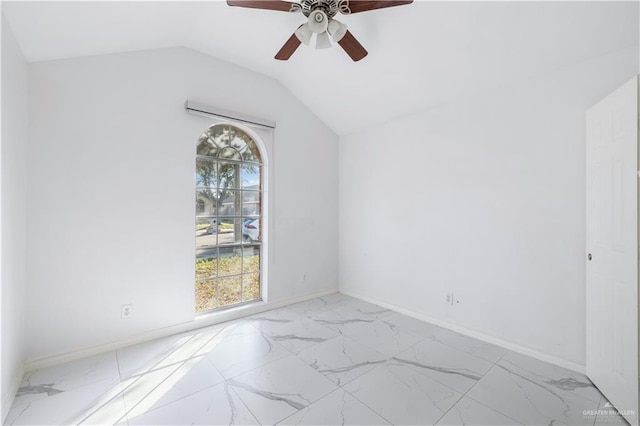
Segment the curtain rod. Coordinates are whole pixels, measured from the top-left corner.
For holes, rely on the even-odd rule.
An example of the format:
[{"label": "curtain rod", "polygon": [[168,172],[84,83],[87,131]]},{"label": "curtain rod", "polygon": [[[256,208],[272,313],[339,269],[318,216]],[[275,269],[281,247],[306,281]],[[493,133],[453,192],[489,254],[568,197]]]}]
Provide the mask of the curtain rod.
[{"label": "curtain rod", "polygon": [[229,119],[246,123],[252,125],[256,125],[273,129],[276,127],[276,122],[243,114],[225,110],[207,105],[197,103],[187,100],[185,103],[185,110],[189,113],[197,115]]}]

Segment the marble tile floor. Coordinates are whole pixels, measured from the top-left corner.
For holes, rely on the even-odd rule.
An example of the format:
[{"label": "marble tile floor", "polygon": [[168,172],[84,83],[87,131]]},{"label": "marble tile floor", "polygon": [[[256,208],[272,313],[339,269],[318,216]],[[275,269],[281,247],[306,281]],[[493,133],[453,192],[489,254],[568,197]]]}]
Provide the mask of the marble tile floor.
[{"label": "marble tile floor", "polygon": [[220,424],[337,425],[626,425],[623,419],[609,412],[606,400],[587,378],[574,372],[464,336],[354,298],[337,293],[238,320],[27,373],[6,420],[6,425],[103,424],[130,425],[216,425]]}]

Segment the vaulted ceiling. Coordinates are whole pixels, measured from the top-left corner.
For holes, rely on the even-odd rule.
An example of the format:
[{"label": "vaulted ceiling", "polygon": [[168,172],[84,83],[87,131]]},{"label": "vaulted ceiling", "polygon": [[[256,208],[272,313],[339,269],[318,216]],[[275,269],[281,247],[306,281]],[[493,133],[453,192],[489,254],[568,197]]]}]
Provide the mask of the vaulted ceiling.
[{"label": "vaulted ceiling", "polygon": [[370,53],[364,60],[355,63],[337,46],[322,51],[302,45],[288,62],[275,61],[273,56],[305,18],[302,14],[230,7],[221,1],[207,2],[2,2],[3,11],[27,60],[38,61],[174,46],[185,46],[275,78],[290,90],[336,133],[342,135],[361,130],[375,123],[486,91],[603,54],[638,45],[639,2],[438,2],[418,1],[414,4],[339,17]]}]

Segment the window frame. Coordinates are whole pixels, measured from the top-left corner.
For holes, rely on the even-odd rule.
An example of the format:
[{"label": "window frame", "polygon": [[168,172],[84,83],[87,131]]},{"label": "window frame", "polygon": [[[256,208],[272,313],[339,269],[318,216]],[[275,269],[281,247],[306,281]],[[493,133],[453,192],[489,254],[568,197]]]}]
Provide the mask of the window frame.
[{"label": "window frame", "polygon": [[[204,218],[216,218],[216,228],[220,227],[223,220],[230,220],[234,223],[234,241],[226,244],[220,243],[218,236],[219,229],[216,230],[215,257],[204,257],[198,258],[198,245],[196,241],[196,252],[194,257],[196,261],[204,259],[216,259],[216,275],[205,278],[198,277],[197,270],[194,282],[195,290],[194,307],[197,315],[203,315],[222,310],[233,309],[248,304],[259,302],[266,302],[266,273],[268,221],[268,195],[267,191],[268,181],[268,173],[267,150],[262,138],[252,130],[238,123],[225,121],[212,124],[208,126],[198,139],[196,151],[196,180],[195,184],[196,200],[196,239],[198,230],[198,221]],[[225,190],[235,191],[235,208],[232,214],[221,214],[221,209],[217,208],[210,214],[203,214],[198,211],[199,194],[198,190],[203,188],[198,183],[198,161],[209,161],[215,163],[216,177],[215,191],[220,191],[220,178],[218,174],[220,164],[236,164],[237,168],[233,176],[235,181],[230,187],[225,185]],[[224,158],[220,155],[226,148],[220,148],[216,156],[198,153],[198,148],[202,142],[202,136],[213,129],[219,127],[233,128],[246,136],[250,141],[258,156],[250,161]],[[198,301],[197,286],[199,282],[216,280],[216,297],[220,297],[217,290],[221,278],[237,278],[240,282],[239,302],[202,309],[198,309]],[[240,258],[240,268],[238,273],[225,275],[220,273],[220,265],[221,253],[228,250],[238,253]],[[257,166],[259,171],[257,189],[245,187],[241,180],[244,172],[243,165]],[[243,234],[243,226],[245,219],[257,218],[259,222],[259,237],[252,241],[245,241]],[[245,300],[245,278],[250,278],[258,273],[258,294],[256,298]],[[245,263],[246,251],[256,250],[259,257],[259,265],[257,271],[245,269]],[[245,194],[251,194],[258,206],[257,210],[253,210],[253,214],[245,212]],[[211,201],[214,205],[217,201]]]}]

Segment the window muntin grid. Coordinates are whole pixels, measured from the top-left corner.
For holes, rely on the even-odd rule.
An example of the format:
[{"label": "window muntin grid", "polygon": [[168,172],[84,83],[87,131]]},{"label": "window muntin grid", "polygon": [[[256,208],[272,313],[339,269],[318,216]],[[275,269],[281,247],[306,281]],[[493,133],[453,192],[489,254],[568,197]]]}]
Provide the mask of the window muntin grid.
[{"label": "window muntin grid", "polygon": [[200,312],[227,307],[260,299],[260,272],[262,241],[262,207],[263,179],[262,158],[256,142],[243,130],[232,125],[213,125],[200,136],[197,147],[196,168],[196,310]]}]

